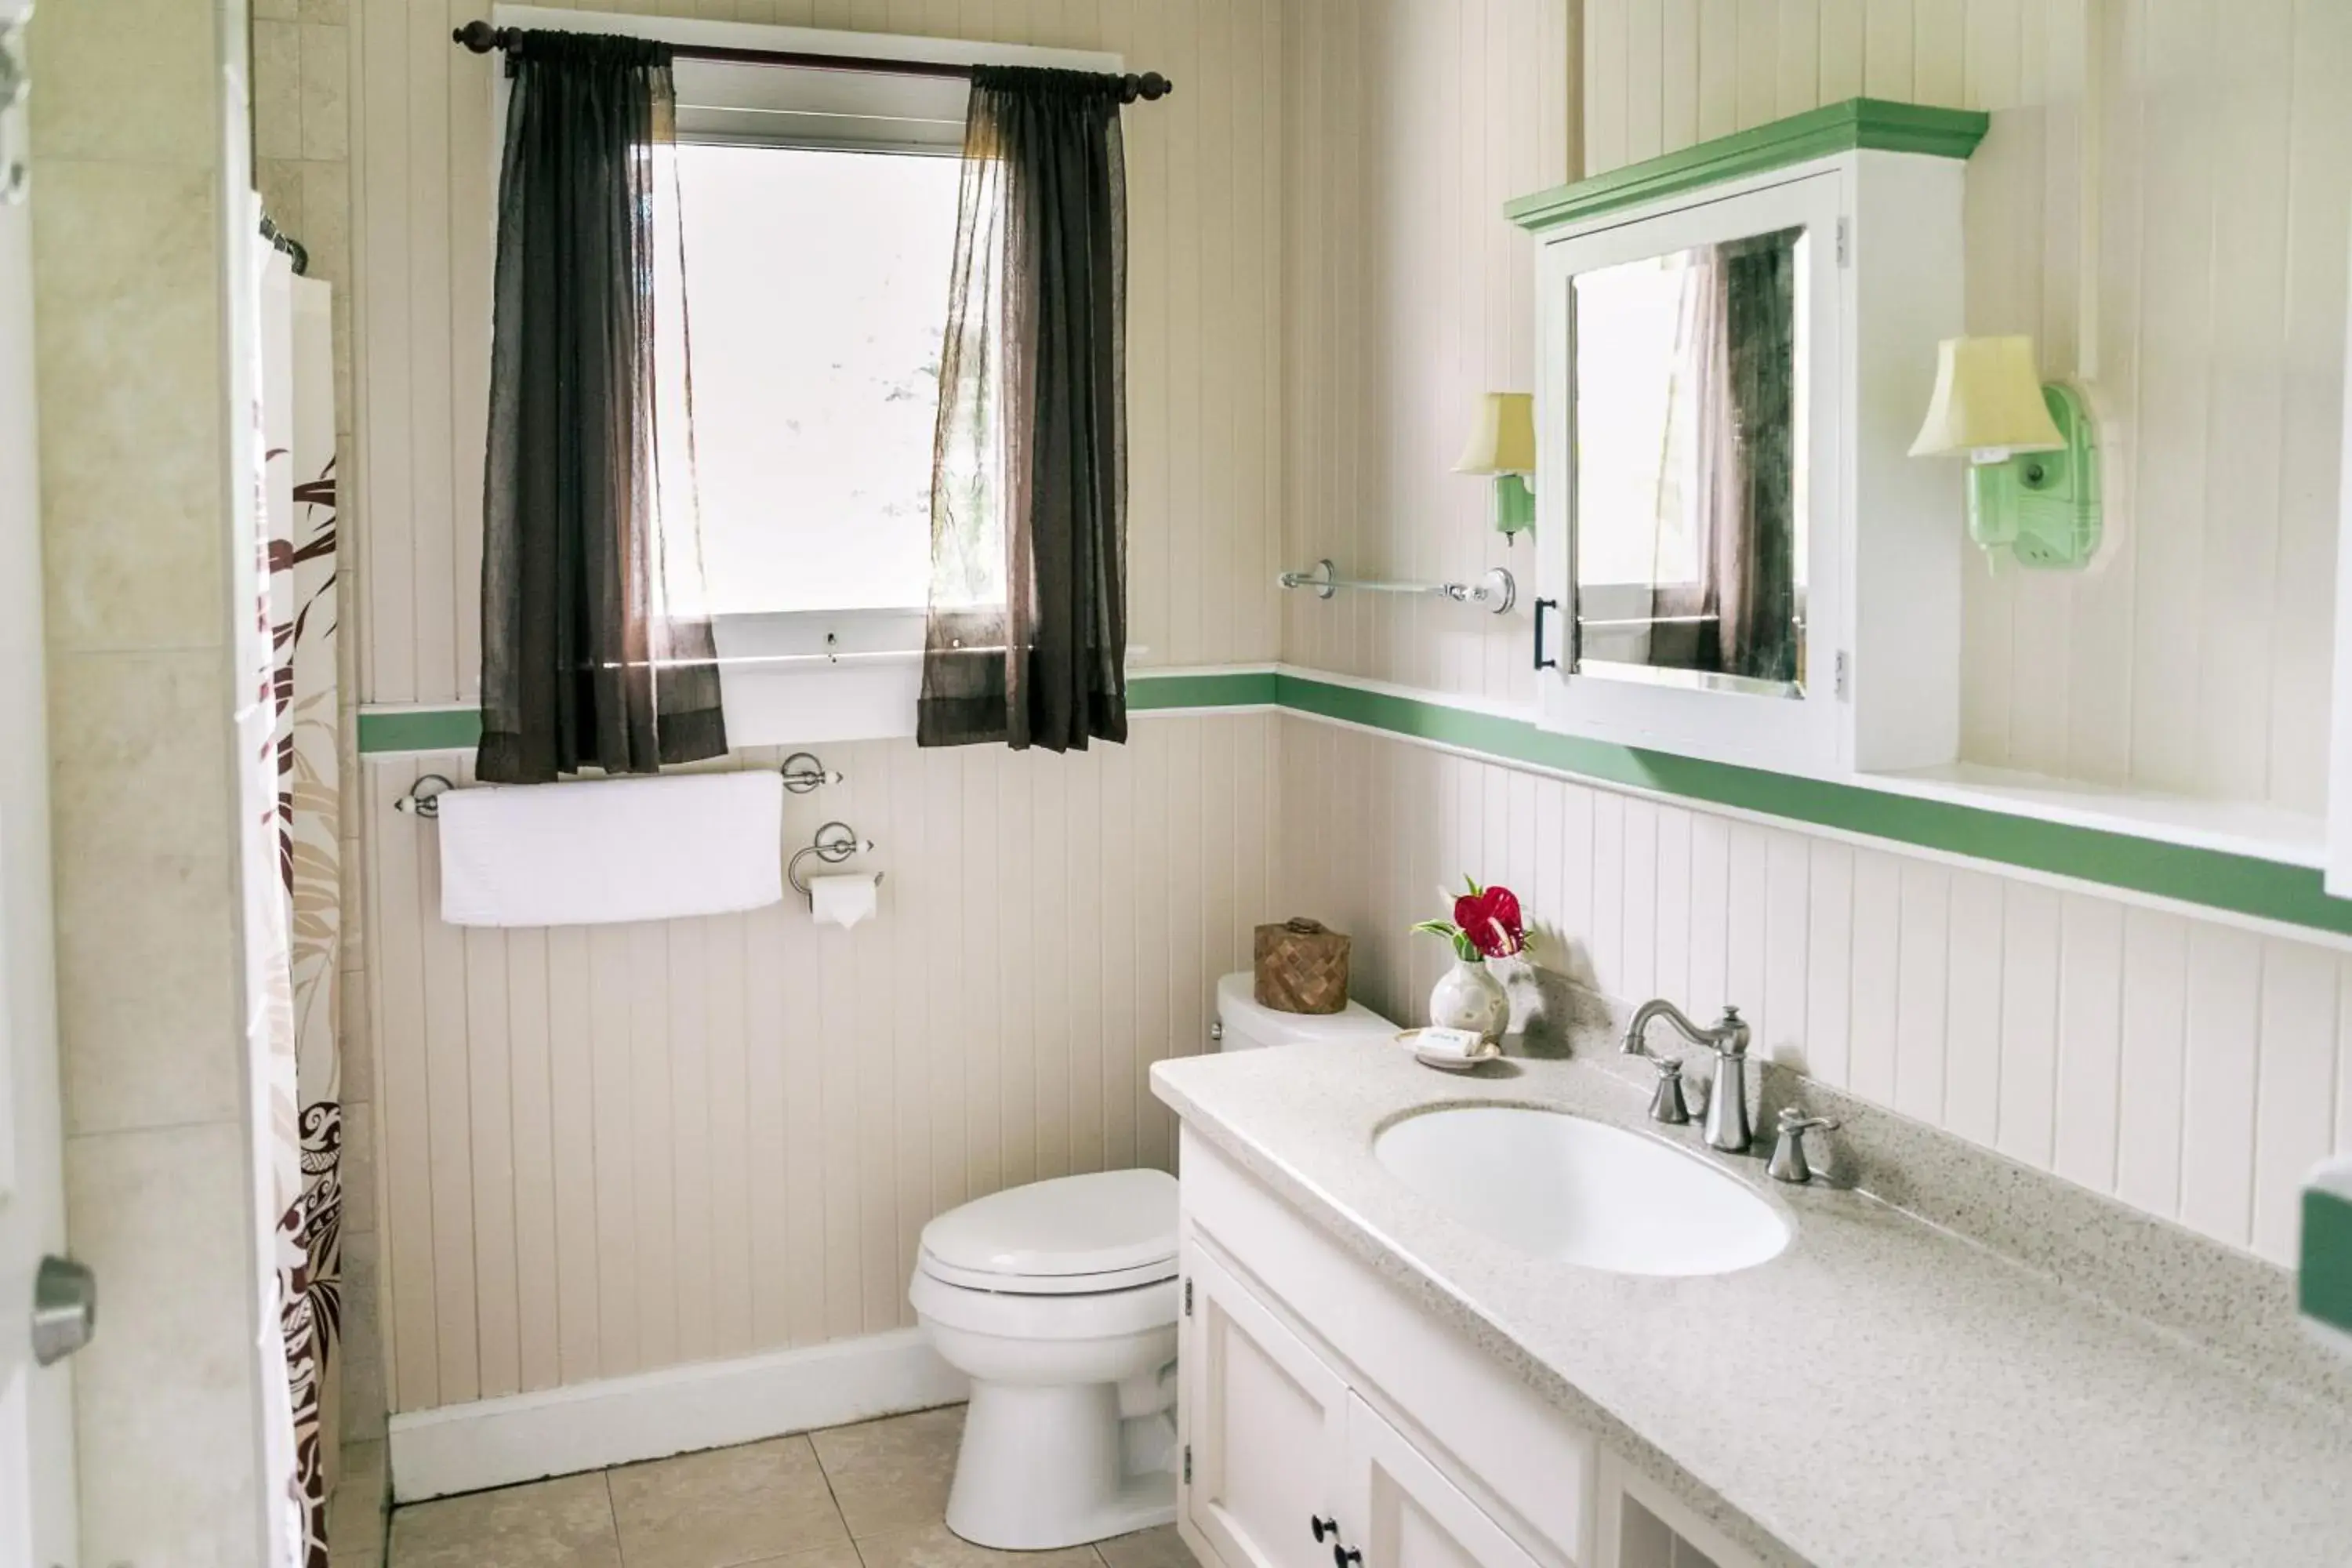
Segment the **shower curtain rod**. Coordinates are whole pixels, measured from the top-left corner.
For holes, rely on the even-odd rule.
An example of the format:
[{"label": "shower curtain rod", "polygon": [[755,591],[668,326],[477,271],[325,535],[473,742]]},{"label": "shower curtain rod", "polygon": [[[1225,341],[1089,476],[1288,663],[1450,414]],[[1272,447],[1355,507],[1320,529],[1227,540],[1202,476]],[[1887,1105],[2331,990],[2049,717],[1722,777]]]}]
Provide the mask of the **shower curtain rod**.
[{"label": "shower curtain rod", "polygon": [[[786,67],[931,78],[969,79],[973,68],[968,64],[678,44],[672,47],[675,58],[721,63]],[[452,31],[453,41],[476,54],[511,50],[518,46],[522,29],[496,27],[485,20],[475,20]],[[1119,76],[1121,102],[1154,101],[1173,91],[1173,83],[1157,72]]]}]

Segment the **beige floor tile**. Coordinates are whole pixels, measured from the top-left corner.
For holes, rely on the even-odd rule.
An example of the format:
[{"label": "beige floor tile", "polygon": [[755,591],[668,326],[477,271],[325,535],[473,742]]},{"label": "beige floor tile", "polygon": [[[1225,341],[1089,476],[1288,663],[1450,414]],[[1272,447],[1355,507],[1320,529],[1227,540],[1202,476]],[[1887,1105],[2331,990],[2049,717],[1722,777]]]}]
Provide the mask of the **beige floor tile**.
[{"label": "beige floor tile", "polygon": [[390,1560],[393,1568],[619,1568],[621,1558],[604,1474],[592,1473],[400,1508],[394,1515]]},{"label": "beige floor tile", "polygon": [[1172,1523],[1099,1542],[1096,1548],[1108,1568],[1199,1568],[1198,1563]]},{"label": "beige floor tile", "polygon": [[937,1525],[943,1518],[962,1427],[963,1407],[953,1406],[814,1433],[811,1437],[853,1538],[919,1525]]},{"label": "beige floor tile", "polygon": [[862,1568],[854,1544],[842,1543],[758,1560],[755,1563],[745,1564],[742,1568]]},{"label": "beige floor tile", "polygon": [[[849,1536],[807,1437],[792,1437],[622,1468],[608,1472],[625,1568],[729,1568],[820,1548],[848,1546]],[[811,1561],[805,1568],[839,1568],[835,1563]]]},{"label": "beige floor tile", "polygon": [[920,1526],[892,1531],[859,1539],[856,1546],[864,1568],[989,1568],[1017,1564],[1024,1568],[1100,1568],[1101,1560],[1090,1545],[1041,1552],[1006,1552],[976,1546],[951,1534],[942,1523],[934,1522]]}]

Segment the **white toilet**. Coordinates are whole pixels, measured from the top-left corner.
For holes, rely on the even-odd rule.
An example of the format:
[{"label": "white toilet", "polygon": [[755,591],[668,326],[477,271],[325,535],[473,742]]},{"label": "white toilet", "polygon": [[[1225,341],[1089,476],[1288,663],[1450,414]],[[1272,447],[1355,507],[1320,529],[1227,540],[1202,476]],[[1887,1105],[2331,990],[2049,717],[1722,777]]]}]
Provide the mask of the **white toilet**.
[{"label": "white toilet", "polygon": [[[997,1550],[1050,1550],[1097,1541],[1171,1521],[1175,1500],[1175,1362],[1179,1308],[1176,1182],[1163,1172],[1116,1171],[1040,1182],[984,1197],[934,1218],[924,1229],[909,1299],[940,1355],[971,1380],[971,1395],[945,1522],[960,1538]],[[1397,1026],[1355,1004],[1337,1016],[1287,1015],[1257,1005],[1245,973],[1224,976],[1217,984],[1217,1048],[1226,1050],[1339,1038],[1388,1041]]]}]

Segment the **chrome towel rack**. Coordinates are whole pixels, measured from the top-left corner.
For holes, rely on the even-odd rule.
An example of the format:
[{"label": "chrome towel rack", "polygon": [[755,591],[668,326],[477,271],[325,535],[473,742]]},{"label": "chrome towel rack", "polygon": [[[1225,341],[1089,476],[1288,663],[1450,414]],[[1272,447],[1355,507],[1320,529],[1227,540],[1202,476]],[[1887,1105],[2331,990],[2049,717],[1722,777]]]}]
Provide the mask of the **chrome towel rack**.
[{"label": "chrome towel rack", "polygon": [[[787,757],[779,769],[785,790],[795,795],[806,795],[825,784],[840,784],[846,775],[837,770],[827,770],[814,753],[801,751]],[[437,819],[439,796],[458,786],[445,774],[428,773],[420,776],[406,793],[394,803],[394,810],[427,820]]]},{"label": "chrome towel rack", "polygon": [[1516,604],[1516,579],[1507,568],[1496,567],[1473,583],[1418,583],[1339,578],[1333,562],[1326,557],[1308,572],[1286,571],[1277,575],[1277,585],[1286,590],[1310,588],[1319,599],[1330,599],[1339,589],[1440,597],[1455,602],[1481,605],[1494,615],[1507,613]]}]

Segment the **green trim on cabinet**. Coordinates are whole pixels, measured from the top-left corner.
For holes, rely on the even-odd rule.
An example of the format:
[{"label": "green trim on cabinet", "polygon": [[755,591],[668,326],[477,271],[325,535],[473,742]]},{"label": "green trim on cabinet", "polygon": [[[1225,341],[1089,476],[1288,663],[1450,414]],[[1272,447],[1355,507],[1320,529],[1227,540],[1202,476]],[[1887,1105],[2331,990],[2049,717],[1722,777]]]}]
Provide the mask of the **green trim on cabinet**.
[{"label": "green trim on cabinet", "polygon": [[1887,792],[1647,751],[1546,731],[1531,722],[1284,673],[1278,677],[1278,704],[1286,709],[1612,784],[2335,933],[2352,934],[2352,902],[2327,897],[2318,870],[2253,858]]},{"label": "green trim on cabinet", "polygon": [[1504,209],[1508,219],[1528,229],[1545,228],[1727,181],[1854,150],[1875,150],[1967,159],[1990,126],[1988,114],[1857,97],[1741,132],[1561,186],[1514,199]]},{"label": "green trim on cabinet", "polygon": [[362,711],[357,718],[357,745],[361,754],[475,749],[479,741],[482,725],[478,708],[454,708],[450,709],[419,709],[392,711]]},{"label": "green trim on cabinet", "polygon": [[2298,1278],[2299,1307],[2304,1315],[2352,1334],[2352,1200],[2322,1187],[2306,1187],[2304,1193],[2301,1261]]},{"label": "green trim on cabinet", "polygon": [[[1134,711],[1174,711],[1269,706],[1612,784],[2090,883],[2326,932],[2352,935],[2352,901],[2327,897],[2318,870],[2250,857],[1883,791],[1653,752],[1545,731],[1533,722],[1286,671],[1244,669],[1131,677],[1129,705]],[[478,743],[481,723],[475,709],[364,712],[358,717],[362,753],[468,750]]]}]

